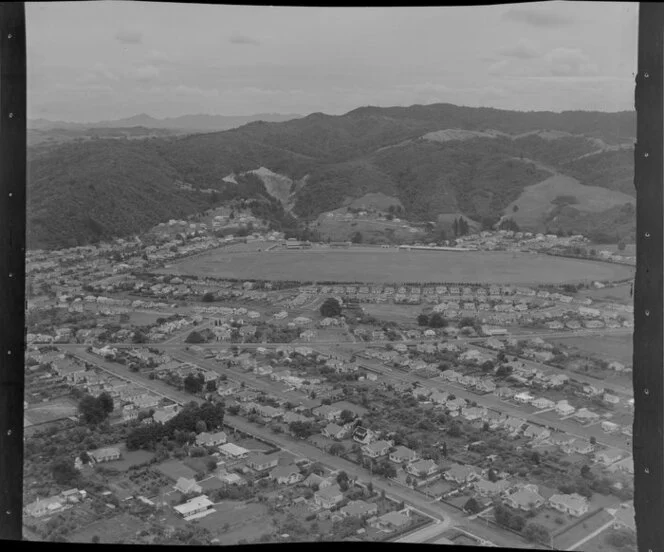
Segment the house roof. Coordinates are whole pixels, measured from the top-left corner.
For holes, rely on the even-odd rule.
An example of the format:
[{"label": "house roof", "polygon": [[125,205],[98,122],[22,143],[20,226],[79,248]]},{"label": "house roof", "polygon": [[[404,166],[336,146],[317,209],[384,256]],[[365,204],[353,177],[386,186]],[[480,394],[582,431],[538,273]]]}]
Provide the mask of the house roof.
[{"label": "house roof", "polygon": [[576,493],[571,494],[555,494],[550,497],[549,502],[554,503],[561,504],[565,506],[576,510],[581,509],[585,506],[587,506],[588,502],[586,498]]},{"label": "house roof", "polygon": [[343,512],[350,515],[366,515],[371,511],[377,508],[376,504],[367,502],[362,500],[356,500],[350,502],[344,507],[340,510]]},{"label": "house roof", "polygon": [[380,452],[386,448],[388,448],[392,445],[386,441],[382,440],[380,440],[365,446],[367,450],[371,450],[373,452]]},{"label": "house roof", "polygon": [[328,487],[321,489],[315,493],[318,496],[325,499],[330,499],[335,498],[342,494],[340,488],[335,484]]},{"label": "house roof", "polygon": [[395,457],[407,459],[414,458],[418,455],[416,452],[406,447],[402,446],[398,446],[395,451],[391,452],[390,455]]},{"label": "house roof", "polygon": [[295,473],[296,474],[300,473],[298,467],[292,464],[286,465],[278,466],[269,473],[272,478],[287,477]]},{"label": "house roof", "polygon": [[434,467],[438,467],[435,461],[429,459],[422,459],[412,463],[411,466],[415,471],[425,472]]},{"label": "house roof", "polygon": [[522,489],[510,495],[510,499],[515,503],[520,506],[527,507],[531,503],[537,503],[542,501],[544,499],[539,494],[528,489]]},{"label": "house roof", "polygon": [[379,520],[383,523],[388,523],[397,526],[401,526],[405,525],[410,521],[408,516],[396,511],[392,511],[380,516]]},{"label": "house roof", "polygon": [[330,423],[325,427],[325,431],[330,434],[335,435],[344,430],[343,429],[343,428],[338,425],[334,423]]},{"label": "house roof", "polygon": [[184,504],[174,507],[174,509],[183,515],[186,515],[202,508],[206,508],[213,505],[214,503],[210,501],[206,495],[202,495],[192,499]]}]

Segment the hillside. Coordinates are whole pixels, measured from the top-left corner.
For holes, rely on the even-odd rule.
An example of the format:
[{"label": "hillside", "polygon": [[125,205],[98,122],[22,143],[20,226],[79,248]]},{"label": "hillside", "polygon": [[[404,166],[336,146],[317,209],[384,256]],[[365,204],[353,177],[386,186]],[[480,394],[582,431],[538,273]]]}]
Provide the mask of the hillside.
[{"label": "hillside", "polygon": [[139,233],[162,221],[185,216],[207,208],[210,200],[209,195],[187,193],[176,188],[177,173],[155,151],[141,143],[108,140],[81,144],[68,144],[57,149],[55,154],[42,155],[29,160],[29,183],[27,193],[27,227],[29,248],[54,248],[80,245],[122,235]]},{"label": "hillside", "polygon": [[[589,198],[599,188],[617,193],[611,201],[601,198],[590,220],[600,228],[611,210],[625,202],[622,193],[633,197],[633,169],[634,113],[520,112],[438,105],[387,108],[363,107],[338,117],[319,113],[283,122],[255,122],[224,132],[135,140],[98,139],[31,151],[28,170],[30,234],[32,242],[54,247],[134,232],[144,226],[205,207],[211,196],[180,190],[177,183],[186,183],[194,189],[219,189],[220,198],[269,196],[301,219],[313,222],[322,213],[350,205],[367,194],[384,194],[404,206],[403,220],[435,221],[442,215],[460,214],[488,225],[507,213],[525,191],[556,174],[575,180],[579,197]],[[547,224],[556,206],[548,193],[538,199],[531,194],[540,215],[527,223],[534,228]],[[576,226],[576,215],[568,213],[560,221]],[[226,178],[251,172],[257,178]],[[59,226],[65,219],[72,223],[68,229]]]}]

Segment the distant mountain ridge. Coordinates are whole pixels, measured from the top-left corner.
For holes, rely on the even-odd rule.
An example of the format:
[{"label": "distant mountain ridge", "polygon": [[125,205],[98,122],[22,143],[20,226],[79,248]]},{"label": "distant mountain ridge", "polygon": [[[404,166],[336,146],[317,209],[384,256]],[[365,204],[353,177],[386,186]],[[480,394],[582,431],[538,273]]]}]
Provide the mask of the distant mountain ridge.
[{"label": "distant mountain ridge", "polygon": [[[312,224],[322,213],[343,207],[368,194],[382,194],[400,203],[405,210],[401,218],[417,222],[434,221],[456,212],[480,222],[510,217],[523,198],[540,215],[525,218],[533,231],[555,230],[559,223],[576,227],[587,220],[583,233],[601,230],[603,239],[610,239],[611,219],[627,202],[626,195],[634,198],[632,149],[635,138],[636,112],[522,112],[436,104],[405,107],[362,107],[340,116],[318,113],[282,122],[255,121],[226,131],[151,138],[147,140],[91,140],[29,150],[29,220],[39,221],[28,228],[31,246],[61,247],[63,243],[83,243],[98,236],[124,235],[129,218],[133,233],[162,217],[173,217],[185,204],[175,205],[183,182],[190,189],[215,189],[221,201],[236,198],[261,198],[269,203],[265,210],[278,221],[284,210]],[[595,186],[606,190],[600,202],[592,203],[579,187],[579,202],[569,201],[563,212],[553,200],[557,189],[574,190],[574,186]],[[548,194],[541,204],[527,189],[549,179]],[[78,210],[95,214],[95,235],[90,234],[90,222],[72,216]],[[187,210],[200,208],[201,202],[191,190]],[[627,209],[619,232],[632,233]],[[131,122],[152,125],[139,114]],[[113,190],[112,197],[103,196],[98,190]],[[575,181],[550,179],[556,174]],[[71,213],[64,221],[56,213]],[[579,212],[592,207],[592,216]],[[91,184],[98,193],[89,193]]]},{"label": "distant mountain ridge", "polygon": [[186,130],[194,132],[208,131],[210,132],[228,130],[254,121],[281,122],[302,117],[301,115],[293,114],[262,113],[245,116],[233,116],[198,114],[185,115],[176,117],[169,117],[161,119],[143,113],[134,116],[118,120],[81,123],[77,123],[62,121],[51,121],[43,118],[33,119],[28,119],[28,129],[35,130],[49,130],[60,129],[67,130],[97,128],[119,128],[142,127],[153,129],[163,129]]}]

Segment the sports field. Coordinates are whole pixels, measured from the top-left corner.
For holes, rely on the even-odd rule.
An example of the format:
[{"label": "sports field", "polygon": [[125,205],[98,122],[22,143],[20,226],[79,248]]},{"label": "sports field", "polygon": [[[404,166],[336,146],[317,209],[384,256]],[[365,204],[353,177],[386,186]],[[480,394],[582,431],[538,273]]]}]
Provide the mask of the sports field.
[{"label": "sports field", "polygon": [[628,266],[576,259],[524,253],[490,252],[418,251],[362,247],[341,250],[324,248],[305,250],[279,250],[256,252],[229,253],[221,249],[173,264],[161,271],[170,274],[209,276],[223,278],[312,281],[397,283],[404,282],[449,282],[517,284],[556,283],[598,280],[615,280],[632,276],[635,269]]}]

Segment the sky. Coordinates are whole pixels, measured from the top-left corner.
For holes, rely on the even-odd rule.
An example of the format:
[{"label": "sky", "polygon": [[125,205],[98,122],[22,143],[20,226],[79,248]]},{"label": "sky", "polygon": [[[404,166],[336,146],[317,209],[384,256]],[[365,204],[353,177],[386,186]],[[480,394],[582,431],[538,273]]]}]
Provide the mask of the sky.
[{"label": "sky", "polygon": [[361,106],[387,106],[440,103],[517,110],[584,110],[617,111],[633,109],[634,77],[637,65],[638,3],[606,2],[544,2],[487,6],[386,8],[282,7],[99,1],[81,2],[26,3],[28,54],[28,117],[80,122],[117,119],[143,113],[160,118],[190,114],[247,115],[259,113],[342,114]]}]

